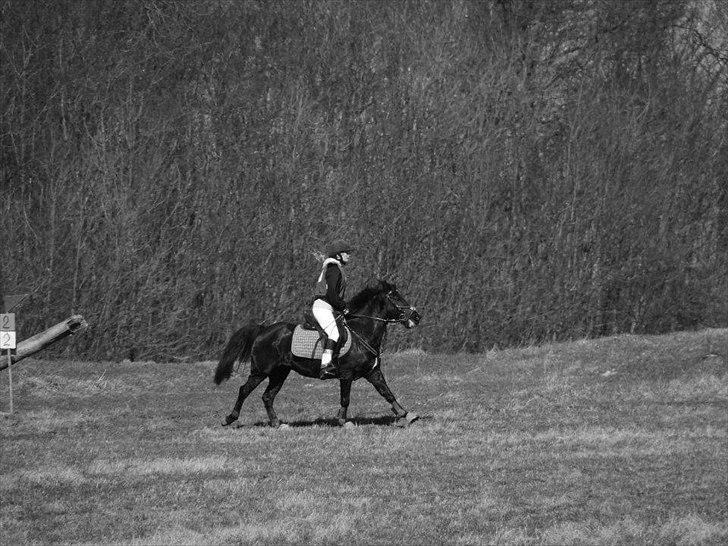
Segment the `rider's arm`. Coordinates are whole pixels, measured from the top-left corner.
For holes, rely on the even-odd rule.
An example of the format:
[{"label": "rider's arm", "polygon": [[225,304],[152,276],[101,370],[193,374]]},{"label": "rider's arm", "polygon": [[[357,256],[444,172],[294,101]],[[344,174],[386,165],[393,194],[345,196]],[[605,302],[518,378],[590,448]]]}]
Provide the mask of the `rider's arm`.
[{"label": "rider's arm", "polygon": [[327,286],[327,293],[326,297],[328,302],[336,311],[343,312],[346,307],[346,303],[340,296],[342,277],[340,270],[336,265],[329,265],[326,271],[325,278]]}]

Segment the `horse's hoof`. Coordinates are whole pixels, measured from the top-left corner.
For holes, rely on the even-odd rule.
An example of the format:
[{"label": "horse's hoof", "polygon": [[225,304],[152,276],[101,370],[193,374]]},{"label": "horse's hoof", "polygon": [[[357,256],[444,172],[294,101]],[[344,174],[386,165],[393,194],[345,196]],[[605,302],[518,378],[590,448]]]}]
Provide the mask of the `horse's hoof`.
[{"label": "horse's hoof", "polygon": [[291,427],[291,426],[285,423],[281,423],[279,427],[280,430],[290,429]]},{"label": "horse's hoof", "polygon": [[356,425],[351,421],[347,421],[343,423],[343,428],[348,429],[352,429],[356,428]]},{"label": "horse's hoof", "polygon": [[238,419],[238,417],[233,415],[234,414],[229,414],[231,415],[226,416],[224,420],[221,424],[223,425],[221,426],[228,426],[233,423]]},{"label": "horse's hoof", "polygon": [[408,412],[405,416],[395,419],[394,425],[402,428],[407,427],[419,419],[419,415],[413,412]]}]

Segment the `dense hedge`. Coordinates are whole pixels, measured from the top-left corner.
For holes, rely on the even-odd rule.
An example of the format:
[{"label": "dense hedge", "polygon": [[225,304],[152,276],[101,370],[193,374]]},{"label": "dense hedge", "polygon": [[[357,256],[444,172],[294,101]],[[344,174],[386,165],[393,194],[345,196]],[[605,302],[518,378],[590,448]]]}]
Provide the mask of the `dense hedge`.
[{"label": "dense hedge", "polygon": [[0,34],[2,185],[2,264],[6,291],[33,293],[18,317],[22,338],[75,311],[92,323],[89,333],[63,346],[73,355],[115,358],[215,357],[233,327],[249,319],[297,319],[307,302],[319,267],[314,254],[334,237],[346,237],[357,246],[350,272],[351,293],[373,277],[393,279],[424,314],[423,326],[414,332],[393,331],[389,347],[417,346],[437,350],[483,350],[489,347],[621,332],[652,332],[728,323],[728,242],[726,185],[728,161],[725,36],[728,25],[723,4],[644,1],[305,1],[279,2],[23,1],[3,1]]}]

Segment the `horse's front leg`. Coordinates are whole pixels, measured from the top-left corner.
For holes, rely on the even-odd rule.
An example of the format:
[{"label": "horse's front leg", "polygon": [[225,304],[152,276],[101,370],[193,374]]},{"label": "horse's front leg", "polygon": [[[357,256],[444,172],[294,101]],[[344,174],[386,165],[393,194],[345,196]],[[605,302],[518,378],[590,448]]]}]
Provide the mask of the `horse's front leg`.
[{"label": "horse's front leg", "polygon": [[406,426],[420,418],[415,412],[407,412],[397,401],[395,397],[389,388],[384,377],[380,364],[370,371],[365,377],[374,387],[380,395],[384,397],[387,402],[391,404],[391,408],[397,419],[395,424]]},{"label": "horse's front leg", "polygon": [[351,387],[353,382],[353,372],[342,371],[340,377],[340,404],[341,406],[336,417],[338,424],[341,426],[345,425],[347,418],[347,413],[350,400]]}]

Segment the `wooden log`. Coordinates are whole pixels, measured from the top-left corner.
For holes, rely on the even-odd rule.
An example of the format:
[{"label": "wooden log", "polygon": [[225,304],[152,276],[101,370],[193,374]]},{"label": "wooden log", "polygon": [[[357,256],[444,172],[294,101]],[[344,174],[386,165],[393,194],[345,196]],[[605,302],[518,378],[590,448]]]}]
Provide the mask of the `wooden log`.
[{"label": "wooden log", "polygon": [[[15,354],[10,356],[13,364],[38,352],[58,341],[68,336],[85,330],[88,325],[82,316],[78,315],[73,315],[67,319],[51,327],[46,330],[18,343]],[[0,357],[0,371],[8,367],[6,357]]]}]

